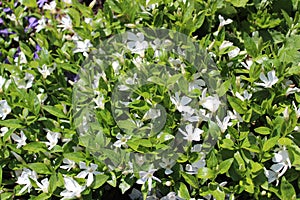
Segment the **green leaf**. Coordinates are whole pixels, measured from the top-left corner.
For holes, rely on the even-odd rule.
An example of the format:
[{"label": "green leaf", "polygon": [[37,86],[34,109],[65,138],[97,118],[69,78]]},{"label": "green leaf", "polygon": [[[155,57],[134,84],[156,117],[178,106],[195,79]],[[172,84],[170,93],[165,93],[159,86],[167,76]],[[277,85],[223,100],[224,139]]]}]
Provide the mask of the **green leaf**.
[{"label": "green leaf", "polygon": [[53,106],[43,106],[42,108],[51,114],[59,118],[67,118],[67,116],[59,109]]},{"label": "green leaf", "polygon": [[244,44],[246,49],[250,56],[251,55],[253,57],[257,57],[258,53],[258,50],[256,45],[252,38],[246,33],[243,34]]},{"label": "green leaf", "polygon": [[215,171],[209,168],[205,167],[201,168],[198,170],[198,172],[197,177],[203,179],[209,179],[215,177],[216,173],[215,175]]},{"label": "green leaf", "polygon": [[245,7],[248,1],[249,0],[226,0],[226,1],[231,3],[233,6],[238,7]]},{"label": "green leaf", "polygon": [[102,186],[109,178],[109,176],[104,174],[97,174],[99,175],[95,175],[95,177],[92,187],[94,189],[96,189]]},{"label": "green leaf", "polygon": [[85,162],[83,161],[85,161],[85,157],[83,153],[81,152],[74,152],[70,153],[67,153],[63,154],[64,157],[75,162],[79,162],[78,163],[81,161]]},{"label": "green leaf", "polygon": [[17,119],[7,119],[5,120],[0,120],[0,125],[3,126],[10,128],[23,128],[23,125],[20,124],[23,122]]},{"label": "green leaf", "polygon": [[23,149],[28,151],[37,153],[38,152],[45,152],[46,150],[46,145],[45,143],[37,142],[33,142],[29,143],[23,147]]},{"label": "green leaf", "polygon": [[37,3],[36,0],[22,0],[22,4],[26,6],[26,7],[30,7],[34,8],[37,7]]},{"label": "green leaf", "polygon": [[263,150],[264,152],[268,151],[274,147],[278,142],[279,137],[274,137],[269,139],[265,142],[264,142],[263,146]]},{"label": "green leaf", "polygon": [[189,192],[185,184],[181,182],[180,183],[180,188],[179,186],[178,196],[181,198],[185,199],[189,199],[191,198],[189,194]]},{"label": "green leaf", "polygon": [[291,139],[287,138],[280,138],[278,141],[279,144],[285,146],[289,146],[293,144],[293,141]]},{"label": "green leaf", "polygon": [[240,114],[245,114],[247,111],[247,109],[241,105],[244,103],[240,100],[236,98],[229,96],[227,96],[227,99],[232,108],[238,112]]},{"label": "green leaf", "polygon": [[271,129],[267,127],[259,127],[254,129],[255,132],[263,135],[267,135],[271,133]]},{"label": "green leaf", "polygon": [[46,164],[42,163],[30,163],[29,162],[28,167],[33,170],[39,174],[52,174],[52,173]]},{"label": "green leaf", "polygon": [[281,197],[282,200],[295,200],[296,198],[296,193],[294,188],[293,185],[288,182],[285,178],[286,177],[283,177],[281,183],[280,187]]},{"label": "green leaf", "polygon": [[221,162],[219,166],[219,174],[223,174],[227,172],[228,172],[228,171],[232,164],[234,160],[234,158],[231,158],[227,159]]},{"label": "green leaf", "polygon": [[12,196],[13,198],[13,193],[11,192],[5,192],[0,194],[0,199],[3,200],[9,200],[13,199]]},{"label": "green leaf", "polygon": [[185,180],[188,184],[195,188],[198,188],[199,186],[197,179],[197,178],[191,175],[184,172],[181,173],[181,174]]}]

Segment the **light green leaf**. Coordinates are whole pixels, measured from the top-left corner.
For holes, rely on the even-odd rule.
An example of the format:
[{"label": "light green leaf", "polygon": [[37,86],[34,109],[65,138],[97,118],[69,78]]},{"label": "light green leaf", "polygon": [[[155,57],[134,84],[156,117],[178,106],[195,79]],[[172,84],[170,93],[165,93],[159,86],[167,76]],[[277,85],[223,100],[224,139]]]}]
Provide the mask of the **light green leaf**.
[{"label": "light green leaf", "polygon": [[42,163],[30,163],[29,162],[28,167],[39,174],[52,174],[52,173],[46,164]]},{"label": "light green leaf", "polygon": [[254,130],[255,132],[263,135],[267,135],[271,133],[271,129],[267,127],[262,127],[264,126],[256,128]]},{"label": "light green leaf", "polygon": [[181,198],[185,199],[189,199],[191,198],[189,194],[189,192],[185,184],[181,182],[180,183],[180,188],[179,186],[178,196]]},{"label": "light green leaf", "polygon": [[95,175],[95,177],[92,187],[94,189],[96,189],[100,187],[108,180],[109,176],[104,174],[97,174],[99,175]]},{"label": "light green leaf", "polygon": [[231,3],[233,6],[238,7],[245,7],[248,1],[249,0],[226,0],[226,1]]},{"label": "light green leaf", "polygon": [[43,106],[42,108],[51,114],[59,118],[67,118],[67,116],[59,109],[53,106]]},{"label": "light green leaf", "polygon": [[227,159],[221,162],[219,166],[219,174],[223,174],[227,172],[228,172],[228,171],[232,164],[234,160],[234,158],[231,158]]},{"label": "light green leaf", "polygon": [[281,183],[280,187],[281,197],[282,200],[295,200],[296,198],[296,193],[294,188],[293,185],[288,182],[285,178],[286,177],[283,177]]}]

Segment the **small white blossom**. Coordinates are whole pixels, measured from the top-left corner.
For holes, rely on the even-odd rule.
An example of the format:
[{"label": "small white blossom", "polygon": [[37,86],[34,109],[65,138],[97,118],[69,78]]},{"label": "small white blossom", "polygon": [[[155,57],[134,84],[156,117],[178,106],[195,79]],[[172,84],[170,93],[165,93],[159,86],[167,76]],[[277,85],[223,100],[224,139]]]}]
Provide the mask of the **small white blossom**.
[{"label": "small white blossom", "polygon": [[167,175],[169,175],[174,172],[170,169],[175,165],[175,161],[169,158],[162,158],[162,162],[159,163],[160,166],[165,169],[165,174]]},{"label": "small white blossom", "polygon": [[88,176],[87,181],[87,187],[88,187],[93,183],[94,179],[93,175],[96,175],[101,173],[95,170],[99,167],[97,166],[99,165],[91,163],[90,166],[87,166],[86,163],[82,162],[80,162],[79,165],[80,169],[83,169],[83,171],[82,171],[75,177],[80,178],[86,178],[84,177]]},{"label": "small white blossom", "polygon": [[21,51],[18,56],[14,58],[14,62],[16,63],[20,62],[20,64],[26,64],[27,62],[26,56],[25,56],[24,52]]},{"label": "small white blossom", "polygon": [[265,73],[261,73],[260,76],[260,80],[264,82],[262,83],[257,83],[255,82],[256,85],[262,86],[266,88],[270,88],[275,84],[277,83],[279,79],[276,77],[275,72],[273,69],[272,71],[271,71],[267,73],[267,77],[263,74]]},{"label": "small white blossom", "polygon": [[196,162],[192,163],[191,165],[189,164],[186,165],[186,168],[185,168],[188,174],[197,174],[199,169],[205,167],[206,163],[205,158],[205,156],[202,156],[201,159]]},{"label": "small white blossom", "polygon": [[28,194],[29,193],[32,187],[32,185],[30,179],[35,180],[37,180],[37,175],[35,171],[32,171],[26,168],[24,168],[22,172],[21,176],[19,176],[16,182],[16,183],[21,185],[25,185],[19,192],[19,194],[21,194],[27,190]]},{"label": "small white blossom", "polygon": [[185,130],[187,131],[183,131],[183,130],[179,128],[179,131],[186,137],[182,137],[185,139],[189,142],[196,141],[200,141],[200,137],[201,135],[204,131],[198,128],[193,129],[193,125],[192,124],[188,124],[187,126],[186,124]]},{"label": "small white blossom", "polygon": [[20,76],[12,76],[18,88],[20,89],[25,88],[23,89],[28,89],[32,87],[33,79],[34,81],[34,76],[31,74],[26,72],[25,75],[25,77],[23,78],[18,77]]},{"label": "small white blossom", "polygon": [[143,117],[143,120],[154,119],[155,119],[161,116],[161,110],[159,109],[152,108],[148,110]]},{"label": "small white blossom", "polygon": [[52,1],[48,4],[47,2],[43,7],[44,10],[48,10],[52,13],[54,13],[52,14],[56,13],[56,5],[57,5],[55,1],[55,0]]},{"label": "small white blossom", "polygon": [[220,44],[219,51],[220,51],[229,47],[233,46],[233,43],[229,41],[225,40],[224,40],[221,45]]},{"label": "small white blossom", "polygon": [[119,148],[122,146],[125,148],[129,147],[126,145],[128,144],[126,144],[129,139],[131,139],[131,135],[127,135],[123,136],[122,134],[118,133],[116,136],[117,140],[118,139],[113,145]]},{"label": "small white blossom", "polygon": [[146,184],[144,183],[148,182],[148,191],[151,191],[152,189],[152,183],[153,179],[159,182],[160,182],[162,181],[153,175],[155,173],[156,169],[150,169],[148,172],[144,171],[140,171],[139,173],[140,179],[138,179],[136,183],[139,184]]},{"label": "small white blossom", "polygon": [[38,25],[36,27],[36,32],[40,32],[42,30],[46,28],[47,24],[46,18],[43,16],[42,15],[41,19],[38,20]]},{"label": "small white blossom", "polygon": [[216,96],[210,96],[206,97],[206,94],[207,88],[205,88],[202,93],[202,97],[200,99],[200,103],[203,107],[207,109],[213,113],[217,111],[221,103],[221,100],[220,102],[219,97],[215,95]]},{"label": "small white blossom", "polygon": [[220,22],[219,26],[222,27],[229,24],[233,22],[233,20],[229,19],[225,20],[223,16],[219,15],[218,16]]},{"label": "small white blossom", "polygon": [[296,106],[294,100],[292,103],[295,111],[296,113],[296,117],[299,118],[300,116],[300,108],[296,108],[298,107]]},{"label": "small white blossom", "polygon": [[85,186],[82,186],[77,183],[73,178],[69,177],[64,177],[64,183],[66,190],[63,191],[59,194],[64,197],[61,199],[64,200],[76,198],[80,198],[81,197],[81,193],[85,190]]},{"label": "small white blossom", "polygon": [[0,137],[2,137],[10,130],[6,127],[2,127],[0,128],[1,134],[0,132]]},{"label": "small white blossom", "polygon": [[100,109],[104,109],[105,103],[105,99],[103,95],[102,94],[98,94],[96,98],[93,98],[93,100],[96,104],[96,106],[94,106],[95,109],[100,108]]},{"label": "small white blossom", "polygon": [[146,41],[144,41],[144,37],[143,33],[138,33],[135,35],[134,33],[128,32],[127,36],[129,41],[127,42],[127,46],[129,50],[133,53],[138,54],[142,57],[144,57],[144,52],[148,47],[148,42]]},{"label": "small white blossom", "polygon": [[45,142],[45,143],[48,147],[48,150],[51,150],[58,142],[58,140],[61,136],[61,134],[57,132],[53,132],[49,130],[45,130],[47,131],[46,139],[47,138],[49,142]]},{"label": "small white blossom", "polygon": [[223,119],[222,123],[220,120],[218,116],[216,116],[217,124],[219,127],[222,133],[224,133],[227,129],[227,127],[232,125],[232,122],[229,122],[230,118],[231,117],[227,116]]},{"label": "small white blossom", "polygon": [[185,112],[192,113],[192,108],[189,106],[186,105],[192,101],[192,99],[186,96],[184,96],[180,98],[179,96],[179,92],[177,92],[176,91],[175,96],[170,97],[170,99],[172,102],[176,107],[179,112]]},{"label": "small white blossom", "polygon": [[41,182],[40,184],[37,180],[36,183],[38,187],[37,189],[36,187],[36,190],[41,191],[44,193],[48,193],[49,183],[49,182],[48,178],[44,178]]},{"label": "small white blossom", "polygon": [[73,161],[66,158],[64,158],[63,161],[64,164],[67,164],[65,165],[60,166],[60,168],[65,169],[68,171],[72,170],[71,169],[76,167],[76,163]]},{"label": "small white blossom", "polygon": [[13,133],[11,136],[14,141],[17,142],[17,148],[19,148],[27,144],[26,142],[27,138],[23,132],[24,131],[20,131],[20,136],[16,135],[18,134]]},{"label": "small white blossom", "polygon": [[11,112],[11,108],[8,104],[6,100],[1,100],[0,103],[0,116],[3,121],[10,112]]},{"label": "small white blossom", "polygon": [[76,47],[74,51],[72,52],[75,53],[82,52],[85,57],[88,57],[88,53],[86,52],[89,52],[90,48],[93,47],[93,46],[90,41],[91,40],[86,39],[83,41],[75,41],[76,43]]},{"label": "small white blossom", "polygon": [[247,100],[251,100],[250,99],[252,96],[253,95],[247,92],[249,91],[245,90],[243,92],[243,96],[238,92],[235,93],[236,97],[237,97],[241,100],[243,101]]},{"label": "small white blossom", "polygon": [[62,31],[67,30],[72,30],[73,26],[72,25],[72,20],[69,15],[64,16],[62,17],[60,25],[56,26],[62,28],[63,28]]},{"label": "small white blossom", "polygon": [[52,74],[51,73],[55,70],[55,66],[54,68],[48,68],[46,64],[44,64],[43,63],[42,68],[38,67],[38,70],[42,75],[44,79],[48,78],[46,77]]},{"label": "small white blossom", "polygon": [[228,52],[229,59],[231,59],[239,55],[240,49],[237,47],[232,50]]}]

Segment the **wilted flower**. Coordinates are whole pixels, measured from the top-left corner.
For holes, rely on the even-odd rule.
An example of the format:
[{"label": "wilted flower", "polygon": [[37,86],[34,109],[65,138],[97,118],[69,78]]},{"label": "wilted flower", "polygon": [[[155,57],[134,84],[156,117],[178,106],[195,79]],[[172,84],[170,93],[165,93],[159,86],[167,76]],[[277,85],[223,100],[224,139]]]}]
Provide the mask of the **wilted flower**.
[{"label": "wilted flower", "polygon": [[93,183],[94,179],[93,175],[96,175],[101,173],[95,170],[99,167],[97,166],[99,165],[91,163],[89,167],[84,162],[80,162],[79,165],[80,169],[85,169],[79,173],[76,177],[79,178],[86,178],[84,177],[88,176],[87,181],[87,187],[88,187]]},{"label": "wilted flower", "polygon": [[16,135],[18,134],[13,133],[11,136],[14,141],[17,142],[17,148],[19,148],[27,144],[26,142],[27,138],[23,131],[20,131],[20,136]]},{"label": "wilted flower", "polygon": [[275,72],[274,70],[271,71],[267,73],[268,78],[263,74],[265,73],[261,73],[260,76],[260,80],[264,82],[262,83],[257,83],[255,82],[256,85],[262,86],[266,88],[270,88],[275,84],[276,84],[279,79],[276,77]]},{"label": "wilted flower", "polygon": [[63,200],[76,198],[80,198],[81,196],[81,194],[85,189],[87,187],[79,185],[73,178],[69,177],[64,177],[64,185],[66,189],[59,194],[64,197],[61,199]]},{"label": "wilted flower", "polygon": [[3,121],[10,112],[11,112],[11,108],[8,104],[6,100],[0,100],[0,116]]}]

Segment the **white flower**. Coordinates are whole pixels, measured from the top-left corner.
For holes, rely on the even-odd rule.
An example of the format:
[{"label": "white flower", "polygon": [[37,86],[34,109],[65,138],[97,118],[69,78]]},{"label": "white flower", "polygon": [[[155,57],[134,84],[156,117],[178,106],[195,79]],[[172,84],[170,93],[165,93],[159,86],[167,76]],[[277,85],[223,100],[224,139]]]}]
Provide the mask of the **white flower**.
[{"label": "white flower", "polygon": [[219,15],[218,16],[220,22],[219,26],[222,27],[229,24],[233,22],[233,20],[229,19],[225,20],[223,16]]},{"label": "white flower", "polygon": [[283,112],[283,115],[286,120],[290,119],[289,118],[289,116],[288,107],[286,107]]},{"label": "white flower", "polygon": [[252,66],[253,62],[251,58],[247,59],[246,58],[245,62],[241,62],[242,65],[248,70],[250,70],[251,66]]},{"label": "white flower", "polygon": [[69,15],[64,16],[62,17],[60,25],[56,26],[62,28],[63,28],[62,31],[67,30],[72,30],[72,20]]},{"label": "white flower", "polygon": [[49,182],[48,178],[44,178],[41,182],[40,184],[37,180],[36,183],[38,187],[37,189],[36,187],[36,190],[41,191],[44,193],[48,193],[49,183]]},{"label": "white flower", "polygon": [[55,13],[56,11],[56,5],[57,5],[55,1],[56,0],[51,1],[49,4],[47,2],[43,7],[44,10],[50,10],[51,13]]},{"label": "white flower", "polygon": [[85,186],[82,186],[77,183],[73,178],[69,177],[64,177],[64,181],[66,190],[63,191],[59,194],[64,197],[61,199],[63,200],[75,198],[80,198],[81,196],[81,191],[82,193],[85,189]]},{"label": "white flower", "polygon": [[207,109],[213,113],[217,111],[221,103],[218,96],[214,95],[216,96],[210,96],[206,97],[206,94],[207,88],[205,88],[202,93],[202,97],[200,98],[200,102],[203,107]]},{"label": "white flower", "polygon": [[31,74],[26,72],[25,75],[25,77],[23,78],[18,77],[20,76],[12,76],[16,84],[19,89],[23,89],[21,88],[27,89],[32,87],[33,79],[34,81],[34,76]]},{"label": "white flower", "polygon": [[161,116],[161,112],[160,109],[156,109],[152,108],[148,110],[143,117],[143,120],[154,119],[155,119]]},{"label": "white flower", "polygon": [[163,156],[162,160],[163,161],[159,163],[160,166],[165,169],[165,174],[168,175],[174,172],[170,169],[174,166],[175,162],[175,161],[169,158],[164,158]]},{"label": "white flower", "polygon": [[229,59],[231,59],[239,55],[240,49],[237,47],[232,50],[228,52]]},{"label": "white flower", "polygon": [[176,107],[179,112],[187,112],[192,113],[192,108],[189,106],[186,105],[192,101],[192,99],[186,96],[183,96],[181,99],[179,96],[179,92],[177,92],[176,91],[175,96],[170,97],[170,99],[172,102]]},{"label": "white flower", "polygon": [[186,132],[184,131],[179,128],[179,131],[186,137],[182,137],[185,139],[189,142],[196,141],[200,141],[200,136],[204,131],[198,128],[193,129],[193,125],[191,124],[187,124],[185,128]]},{"label": "white flower", "polygon": [[97,105],[93,107],[96,109],[97,108],[104,109],[105,103],[105,99],[103,95],[102,94],[98,94],[96,98],[93,98],[93,100],[96,104]]},{"label": "white flower", "polygon": [[118,133],[116,136],[117,140],[118,139],[113,145],[119,148],[122,146],[125,148],[129,147],[126,145],[128,144],[126,144],[129,139],[131,139],[131,135],[127,135],[123,136],[122,134]]},{"label": "white flower", "polygon": [[6,127],[2,127],[0,128],[1,134],[0,132],[0,137],[2,137],[10,130]]},{"label": "white flower", "polygon": [[221,45],[220,44],[219,51],[220,51],[229,47],[233,46],[233,43],[229,41],[225,40],[224,40]]},{"label": "white flower", "polygon": [[219,127],[222,133],[224,133],[227,129],[227,127],[232,125],[232,122],[229,122],[230,118],[231,117],[227,116],[223,119],[223,122],[221,122],[218,116],[216,116],[217,124]]},{"label": "white flower", "polygon": [[3,91],[3,87],[6,81],[6,79],[4,77],[0,76],[0,93],[4,92]]},{"label": "white flower", "polygon": [[72,4],[72,0],[63,0],[63,2],[65,2],[67,4]]},{"label": "white flower", "polygon": [[297,108],[294,101],[292,103],[295,111],[296,113],[296,117],[299,118],[300,116],[300,108]]},{"label": "white flower", "polygon": [[140,171],[139,173],[140,179],[138,179],[136,183],[139,184],[146,184],[144,183],[148,182],[148,191],[151,191],[152,187],[152,183],[153,179],[159,182],[160,182],[162,181],[153,175],[155,171],[158,171],[155,169],[151,169],[148,172],[144,171]]},{"label": "white flower", "polygon": [[43,63],[42,68],[38,67],[38,71],[42,74],[43,78],[46,79],[48,75],[49,76],[55,69],[55,67],[53,68],[48,68],[46,64],[44,64]]},{"label": "white flower", "polygon": [[129,42],[127,42],[127,46],[129,50],[133,53],[138,54],[142,57],[144,57],[144,52],[148,47],[148,42],[146,41],[144,41],[144,37],[143,33],[138,33],[135,35],[134,33],[128,32],[128,38]]},{"label": "white flower", "polygon": [[5,119],[7,115],[11,112],[11,108],[8,104],[6,100],[1,100],[0,103],[0,116],[2,119],[3,120]]},{"label": "white flower", "polygon": [[37,176],[36,172],[30,170],[26,168],[24,168],[22,172],[21,176],[19,176],[16,182],[16,183],[21,185],[25,185],[19,192],[19,194],[21,194],[25,191],[27,190],[28,194],[29,193],[32,187],[32,185],[30,179],[35,180],[37,180]]},{"label": "white flower", "polygon": [[267,73],[268,78],[263,74],[265,73],[261,73],[260,76],[260,80],[264,82],[262,83],[257,83],[255,82],[256,85],[262,86],[266,88],[270,88],[275,84],[276,84],[279,79],[276,77],[275,72],[274,70],[271,71]]},{"label": "white flower", "polygon": [[23,132],[24,131],[20,131],[20,136],[16,135],[18,134],[13,133],[11,136],[14,141],[18,143],[17,146],[17,148],[19,148],[27,144],[26,141],[27,138]]},{"label": "white flower", "polygon": [[243,101],[248,100],[252,97],[252,94],[251,94],[247,92],[249,91],[245,90],[244,89],[243,96],[238,92],[235,93],[236,97],[237,97],[241,100]]},{"label": "white flower", "polygon": [[46,138],[47,138],[49,142],[45,142],[45,143],[48,147],[48,150],[51,150],[58,142],[59,137],[60,139],[61,134],[57,132],[53,132],[49,130],[46,129],[47,133]]},{"label": "white flower", "polygon": [[182,117],[184,122],[185,121],[194,122],[198,122],[200,117],[196,115],[194,115],[192,114],[187,112],[183,112]]},{"label": "white flower", "polygon": [[38,20],[38,25],[36,27],[36,32],[39,32],[47,26],[46,18],[43,16],[42,15],[41,19]]},{"label": "white flower", "polygon": [[[286,96],[288,96],[290,94],[297,93],[295,92],[300,93],[300,89],[296,87],[293,88],[289,87],[286,92]],[[0,87],[0,89],[1,89],[1,88]]]},{"label": "white flower", "polygon": [[89,50],[92,46],[93,48],[93,46],[90,41],[91,40],[86,39],[83,41],[75,41],[76,43],[76,47],[74,51],[72,52],[75,53],[82,52],[85,57],[89,57],[88,56],[87,52],[89,52]]},{"label": "white flower", "polygon": [[188,174],[197,174],[199,169],[205,167],[206,163],[205,158],[205,156],[202,156],[202,158],[196,162],[192,163],[192,165],[188,164],[186,166],[186,168],[185,168]]},{"label": "white flower", "polygon": [[196,79],[195,77],[193,81],[189,83],[189,91],[191,91],[195,89],[198,89],[200,91],[203,89],[201,88],[205,86],[205,81],[201,79]]},{"label": "white flower", "polygon": [[63,161],[64,165],[65,164],[67,165],[60,166],[60,168],[65,169],[68,171],[72,170],[71,169],[76,167],[76,166],[75,162],[66,158],[64,158]]},{"label": "white flower", "polygon": [[27,62],[26,56],[25,56],[24,52],[21,51],[18,56],[14,58],[14,62],[16,63],[20,62],[20,64],[26,64]]},{"label": "white flower", "polygon": [[79,178],[86,178],[84,177],[88,176],[87,181],[87,187],[88,187],[93,183],[94,179],[93,175],[96,175],[101,173],[95,170],[99,167],[97,166],[99,165],[91,163],[89,167],[85,163],[81,161],[79,164],[80,169],[85,169],[79,173],[76,177]]}]

